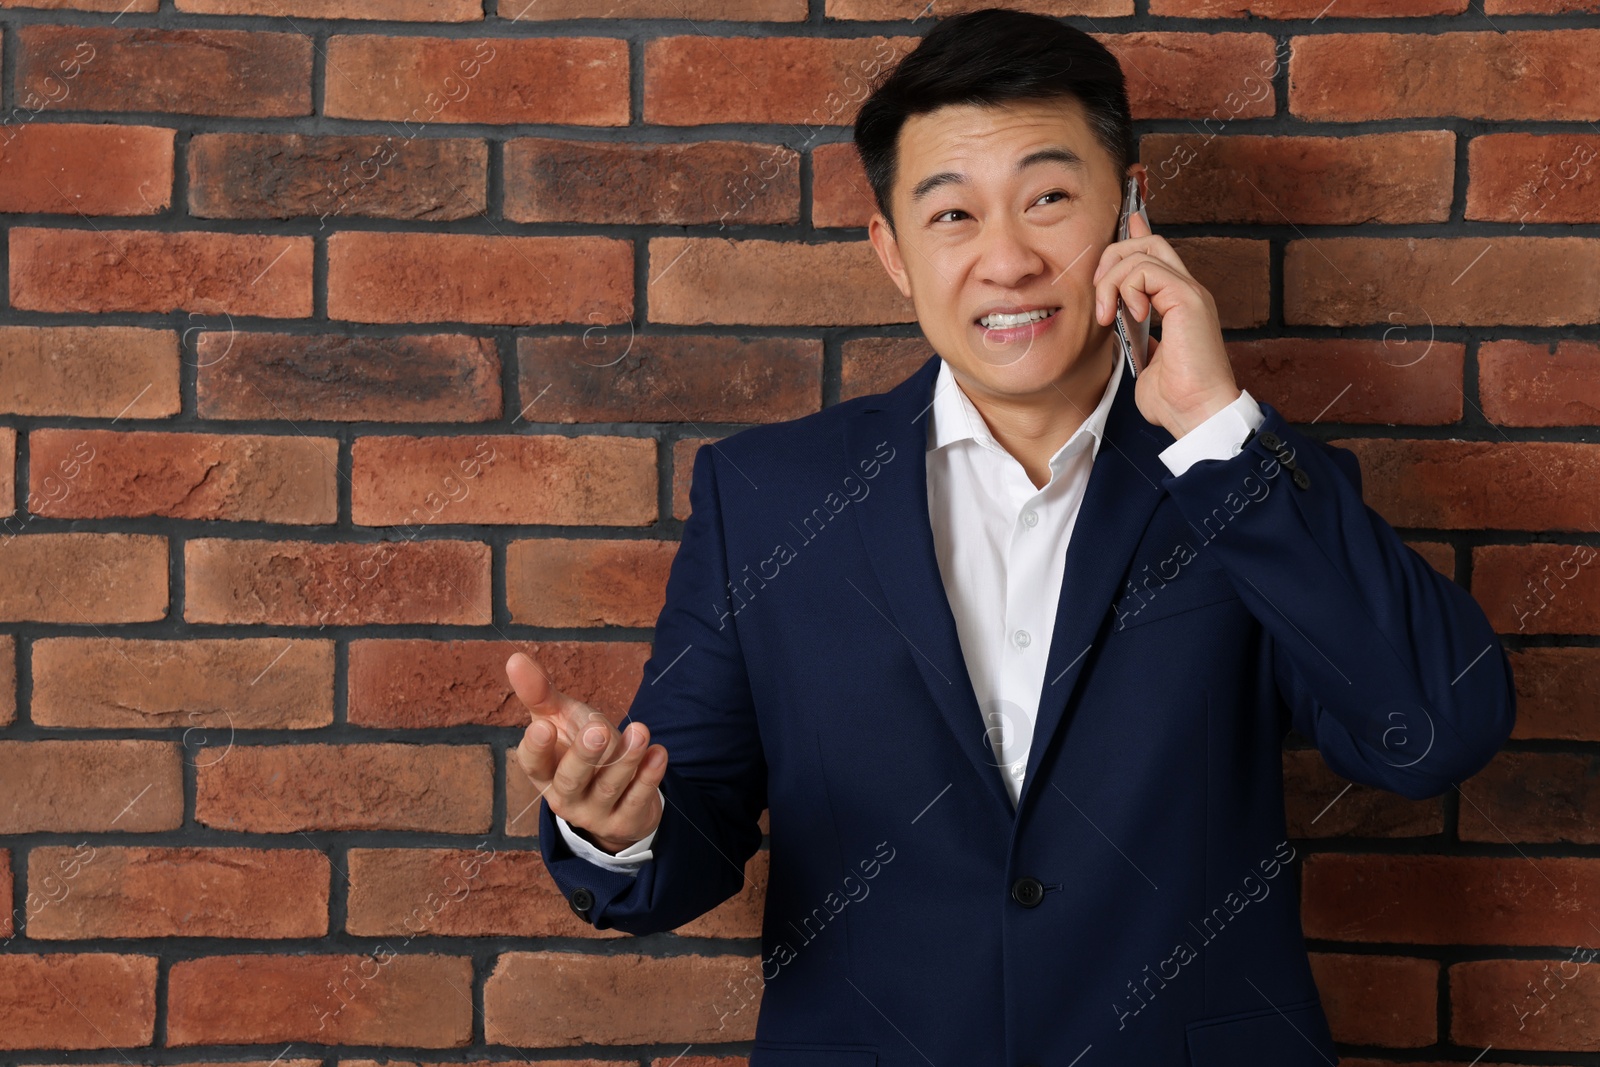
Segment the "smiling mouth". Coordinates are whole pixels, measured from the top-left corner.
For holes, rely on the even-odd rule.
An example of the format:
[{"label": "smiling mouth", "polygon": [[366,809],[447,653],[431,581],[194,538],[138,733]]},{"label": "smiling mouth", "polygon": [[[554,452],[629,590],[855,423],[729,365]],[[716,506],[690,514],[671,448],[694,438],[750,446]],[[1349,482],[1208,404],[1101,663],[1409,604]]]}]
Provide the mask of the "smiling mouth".
[{"label": "smiling mouth", "polygon": [[996,313],[980,318],[977,323],[986,329],[1003,329],[1014,328],[1046,320],[1059,312],[1061,308],[1048,308],[1013,314]]}]

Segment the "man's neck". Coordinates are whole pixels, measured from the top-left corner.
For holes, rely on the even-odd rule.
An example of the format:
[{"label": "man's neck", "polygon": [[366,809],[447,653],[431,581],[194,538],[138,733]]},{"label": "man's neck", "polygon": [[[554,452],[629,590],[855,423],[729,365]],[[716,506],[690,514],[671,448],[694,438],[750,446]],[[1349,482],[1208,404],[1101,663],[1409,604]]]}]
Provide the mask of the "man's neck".
[{"label": "man's neck", "polygon": [[1035,487],[1044,488],[1051,476],[1049,461],[1095,409],[1103,397],[1120,351],[1114,333],[1096,355],[1080,360],[1058,380],[1036,394],[1024,397],[996,397],[961,386],[984,420],[991,434],[1003,448],[1020,462]]}]

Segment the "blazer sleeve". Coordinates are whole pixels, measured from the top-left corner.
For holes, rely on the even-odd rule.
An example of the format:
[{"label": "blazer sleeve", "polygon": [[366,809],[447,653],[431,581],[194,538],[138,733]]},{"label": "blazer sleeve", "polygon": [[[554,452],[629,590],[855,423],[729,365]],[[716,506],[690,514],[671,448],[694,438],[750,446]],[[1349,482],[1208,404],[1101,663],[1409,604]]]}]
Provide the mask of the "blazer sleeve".
[{"label": "blazer sleeve", "polygon": [[1271,404],[1261,403],[1264,420],[1237,457],[1197,461],[1186,473],[1162,480],[1196,530],[1210,538],[1198,553],[1213,553],[1266,633],[1275,681],[1296,730],[1312,740],[1331,769],[1346,778],[1418,800],[1438,795],[1484,768],[1509,736],[1515,719],[1515,691],[1508,657],[1482,609],[1469,593],[1422,558],[1362,499],[1360,467],[1354,453],[1299,433]]},{"label": "blazer sleeve", "polygon": [[691,511],[669,572],[664,605],[656,621],[652,650],[628,716],[649,726],[652,742],[665,746],[669,762],[660,786],[664,810],[651,845],[652,859],[633,872],[611,871],[574,853],[559,832],[548,804],[540,801],[539,845],[546,868],[577,914],[596,928],[643,934],[677,929],[735,895],[745,884],[744,866],[762,842],[759,818],[766,805],[766,764],[729,589],[729,569],[716,480],[715,445],[702,445],[695,454],[690,492]]}]

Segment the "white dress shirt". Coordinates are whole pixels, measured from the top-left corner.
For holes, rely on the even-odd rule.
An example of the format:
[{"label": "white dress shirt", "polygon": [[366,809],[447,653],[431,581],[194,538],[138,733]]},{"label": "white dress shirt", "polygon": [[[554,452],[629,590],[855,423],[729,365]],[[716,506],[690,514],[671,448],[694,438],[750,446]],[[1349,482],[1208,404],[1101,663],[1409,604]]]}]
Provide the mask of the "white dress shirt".
[{"label": "white dress shirt", "polygon": [[[1120,357],[1098,404],[1049,460],[1050,478],[1043,488],[1034,486],[1021,463],[994,439],[985,421],[942,358],[930,412],[925,461],[931,526],[941,578],[956,624],[962,653],[987,729],[993,762],[1000,770],[1014,805],[1020,795],[1070,540],[1116,392],[1124,375],[1125,360]],[[1241,450],[1244,439],[1264,422],[1264,413],[1246,390],[1241,396],[1160,452],[1160,459],[1174,475],[1181,475],[1198,459],[1229,459]],[[578,837],[564,820],[556,816],[557,827],[574,852],[607,869],[633,873],[650,857],[654,832],[613,856]]]}]

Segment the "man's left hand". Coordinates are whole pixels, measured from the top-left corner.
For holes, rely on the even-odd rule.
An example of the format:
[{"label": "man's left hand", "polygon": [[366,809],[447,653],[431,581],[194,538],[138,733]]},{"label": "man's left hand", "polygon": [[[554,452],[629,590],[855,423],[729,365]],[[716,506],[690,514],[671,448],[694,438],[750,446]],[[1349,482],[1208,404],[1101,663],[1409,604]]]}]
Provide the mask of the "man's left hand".
[{"label": "man's left hand", "polygon": [[1153,308],[1161,315],[1162,339],[1150,338],[1150,359],[1135,381],[1136,405],[1147,421],[1164,427],[1177,439],[1241,396],[1222,339],[1219,317],[1212,295],[1191,276],[1166,239],[1153,233],[1144,219],[1135,214],[1130,223],[1130,237],[1107,246],[1095,273],[1096,319],[1101,325],[1113,325],[1119,293],[1135,321],[1145,321]]}]

